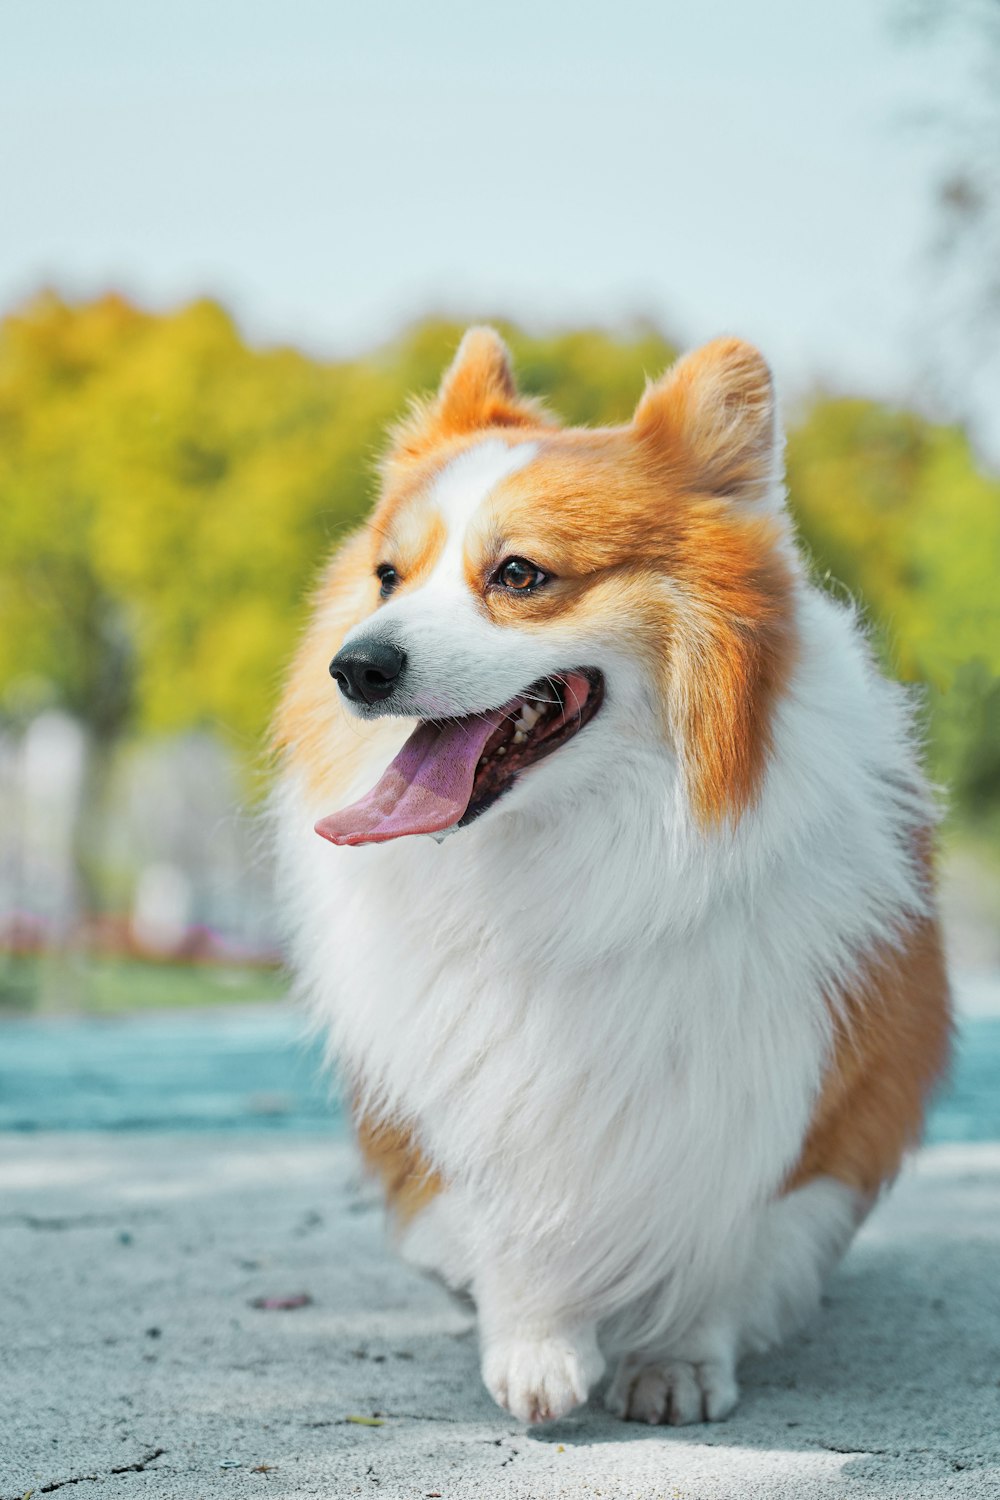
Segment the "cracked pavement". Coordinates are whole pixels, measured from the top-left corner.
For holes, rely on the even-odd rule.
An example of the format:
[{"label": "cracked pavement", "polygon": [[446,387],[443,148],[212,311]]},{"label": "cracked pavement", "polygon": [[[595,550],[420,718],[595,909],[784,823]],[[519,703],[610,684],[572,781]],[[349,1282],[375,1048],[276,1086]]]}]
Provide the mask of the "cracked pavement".
[{"label": "cracked pavement", "polygon": [[[368,1495],[386,1497],[619,1497],[628,1500],[740,1500],[744,1497],[919,1500],[1000,1495],[1000,1145],[942,1146],[926,1151],[872,1218],[835,1280],[816,1324],[788,1349],[746,1364],[743,1402],[731,1422],[710,1428],[652,1429],[616,1423],[597,1406],[530,1434],[494,1407],[480,1385],[470,1316],[440,1289],[398,1264],[385,1244],[379,1206],[358,1184],[351,1149],[336,1137],[256,1132],[242,1134],[33,1134],[0,1136],[0,1500],[75,1489],[90,1500],[151,1496],[195,1500]],[[255,1299],[295,1298],[311,1299],[290,1309],[251,1306]]]}]

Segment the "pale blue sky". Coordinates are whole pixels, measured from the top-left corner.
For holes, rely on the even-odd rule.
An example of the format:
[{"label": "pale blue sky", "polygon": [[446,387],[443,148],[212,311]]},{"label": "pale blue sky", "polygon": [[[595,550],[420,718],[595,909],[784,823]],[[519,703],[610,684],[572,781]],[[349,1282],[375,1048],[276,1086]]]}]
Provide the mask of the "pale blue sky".
[{"label": "pale blue sky", "polygon": [[2,0],[0,15],[0,304],[4,309],[45,280],[75,294],[115,285],[159,307],[205,291],[223,298],[255,340],[291,340],[323,352],[352,351],[431,307],[473,317],[507,313],[533,324],[612,322],[647,312],[688,343],[729,330],[758,340],[790,393],[812,378],[871,392],[913,393],[922,361],[931,193],[942,150],[936,133],[907,125],[912,113],[949,106],[964,83],[955,52],[902,45],[893,27],[894,0],[757,0],[529,3],[298,0]]}]

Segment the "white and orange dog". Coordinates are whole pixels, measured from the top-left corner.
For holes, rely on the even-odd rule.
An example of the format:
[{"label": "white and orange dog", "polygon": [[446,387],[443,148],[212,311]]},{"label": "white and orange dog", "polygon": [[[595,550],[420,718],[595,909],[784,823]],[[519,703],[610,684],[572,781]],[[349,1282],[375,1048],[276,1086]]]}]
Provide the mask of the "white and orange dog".
[{"label": "white and orange dog", "polygon": [[932,812],[903,691],[877,672],[854,613],[810,585],[783,503],[780,445],[770,373],[755,349],[723,339],[685,358],[643,394],[630,426],[566,430],[516,390],[505,346],[490,329],[469,332],[437,394],[394,433],[373,518],[339,550],[325,577],[280,710],[279,860],[299,976],[353,1091],[359,1144],[384,1186],[405,1254],[472,1293],[479,1310],[483,1379],[496,1400],[523,1421],[554,1419],[584,1401],[611,1356],[618,1361],[606,1401],[622,1417],[678,1423],[725,1418],[737,1402],[737,1359],[778,1341],[816,1306],[822,1282],[921,1128],[925,1100],[945,1061],[951,1020],[929,871]]}]

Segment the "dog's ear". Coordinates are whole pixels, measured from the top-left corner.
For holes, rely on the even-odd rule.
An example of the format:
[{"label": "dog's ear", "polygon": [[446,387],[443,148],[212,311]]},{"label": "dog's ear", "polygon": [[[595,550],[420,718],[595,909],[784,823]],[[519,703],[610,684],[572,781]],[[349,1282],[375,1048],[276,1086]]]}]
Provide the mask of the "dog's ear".
[{"label": "dog's ear", "polygon": [[479,326],[467,330],[452,361],[442,378],[435,402],[435,410],[439,422],[450,431],[461,433],[492,425],[508,425],[512,411],[516,411],[517,392],[510,353],[502,337],[491,327]]},{"label": "dog's ear", "polygon": [[539,403],[518,394],[508,348],[496,330],[485,326],[471,327],[465,334],[433,400],[418,402],[393,433],[388,465],[419,457],[440,443],[485,429],[549,424]]},{"label": "dog's ear", "polygon": [[641,397],[631,430],[651,466],[695,502],[689,526],[678,528],[671,577],[677,614],[665,663],[671,731],[683,763],[692,806],[698,821],[707,827],[737,821],[758,795],[770,756],[772,708],[787,678],[793,656],[793,582],[779,545],[784,523],[774,512],[781,502],[781,453],[774,393],[769,369],[757,349],[737,339],[719,339],[683,358]]},{"label": "dog's ear", "polygon": [[777,500],[781,471],[781,456],[774,391],[770,371],[761,354],[751,345],[736,338],[718,339],[679,360],[659,381],[649,384],[634,414],[633,429],[644,447],[669,467],[674,479],[695,493],[748,501]]}]

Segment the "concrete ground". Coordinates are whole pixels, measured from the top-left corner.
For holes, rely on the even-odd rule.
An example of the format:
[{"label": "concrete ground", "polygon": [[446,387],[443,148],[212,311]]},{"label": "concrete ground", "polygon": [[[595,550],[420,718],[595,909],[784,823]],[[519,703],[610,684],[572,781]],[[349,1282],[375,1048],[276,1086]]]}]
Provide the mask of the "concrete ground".
[{"label": "concrete ground", "polygon": [[[554,1426],[527,1432],[494,1407],[479,1384],[475,1340],[468,1316],[439,1289],[397,1264],[383,1242],[380,1209],[358,1188],[350,1149],[334,1138],[259,1132],[240,1135],[51,1134],[0,1135],[0,1500],[72,1490],[78,1500],[340,1497],[613,1497],[673,1500],[831,1497],[997,1497],[1000,1493],[1000,1144],[929,1149],[872,1219],[834,1283],[818,1322],[794,1347],[746,1366],[741,1409],[723,1426],[677,1430],[618,1424],[596,1406]],[[310,1297],[292,1310],[253,1306],[255,1298]]]}]

